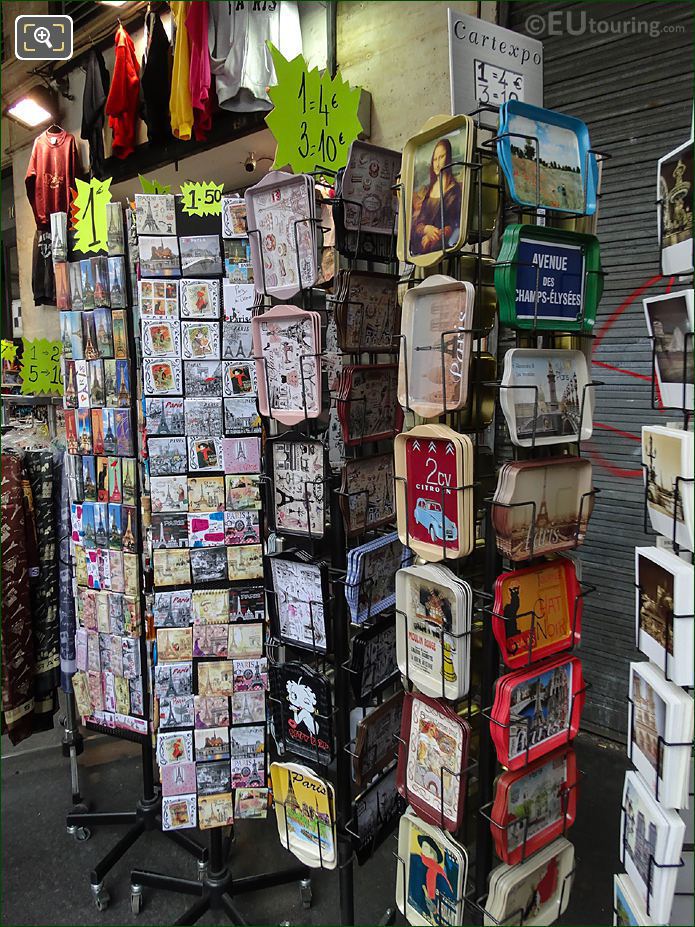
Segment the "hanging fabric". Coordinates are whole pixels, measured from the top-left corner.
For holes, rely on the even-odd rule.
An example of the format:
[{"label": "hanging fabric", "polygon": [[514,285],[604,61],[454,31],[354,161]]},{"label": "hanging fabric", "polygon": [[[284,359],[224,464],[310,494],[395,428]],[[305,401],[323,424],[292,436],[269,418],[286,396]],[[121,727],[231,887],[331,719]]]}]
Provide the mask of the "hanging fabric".
[{"label": "hanging fabric", "polygon": [[75,178],[82,175],[82,171],[75,137],[58,126],[51,126],[35,140],[25,179],[25,185],[28,198],[33,210],[38,231],[50,231],[50,214],[54,212],[68,212],[71,199],[71,188],[75,188]]},{"label": "hanging fabric", "polygon": [[108,95],[110,78],[101,52],[93,47],[89,54],[85,69],[86,73],[83,100],[81,138],[88,142],[90,159],[89,166],[91,175],[99,180],[105,178],[103,129],[104,125],[104,109]]},{"label": "hanging fabric", "polygon": [[158,12],[148,10],[145,19],[145,48],[142,61],[140,75],[142,117],[147,127],[149,145],[166,145],[171,139],[171,132],[169,116],[169,101],[171,89],[171,49],[169,39]]},{"label": "hanging fabric", "polygon": [[112,81],[105,109],[113,134],[112,155],[120,159],[125,159],[135,151],[136,128],[139,92],[139,69],[133,41],[122,25],[118,26],[115,38],[115,60]]},{"label": "hanging fabric", "polygon": [[193,131],[196,141],[205,141],[212,126],[212,116],[214,105],[214,92],[211,87],[210,57],[208,47],[209,2],[192,2],[189,7],[186,19],[186,28],[188,32],[190,52],[189,87],[194,118]]},{"label": "hanging fabric", "polygon": [[181,140],[189,140],[192,132],[193,118],[189,81],[190,63],[190,48],[186,22],[189,3],[184,0],[176,0],[170,3],[170,7],[175,28],[175,41],[170,100],[169,105],[172,133]]}]

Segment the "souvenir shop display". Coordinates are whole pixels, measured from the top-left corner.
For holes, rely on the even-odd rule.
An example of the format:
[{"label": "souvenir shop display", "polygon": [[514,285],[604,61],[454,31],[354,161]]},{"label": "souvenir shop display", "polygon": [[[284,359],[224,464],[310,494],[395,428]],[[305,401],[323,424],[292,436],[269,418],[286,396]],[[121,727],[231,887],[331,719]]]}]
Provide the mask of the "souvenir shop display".
[{"label": "souvenir shop display", "polygon": [[298,555],[294,556],[292,551],[286,551],[280,554],[269,557],[272,585],[269,594],[270,613],[278,640],[282,643],[319,652],[327,652],[330,623],[326,621],[324,607],[328,599],[328,587],[327,564],[306,562]]},{"label": "souvenir shop display", "polygon": [[676,811],[665,807],[655,799],[653,794],[636,771],[627,771],[625,775],[622,803],[620,835],[620,859],[643,907],[655,923],[664,924],[669,922],[686,825]]},{"label": "souvenir shop display", "polygon": [[694,318],[694,291],[690,288],[647,298],[643,302],[647,330],[653,346],[654,370],[662,403],[665,407],[674,409],[693,410],[694,345],[693,340]]},{"label": "souvenir shop display", "polygon": [[654,925],[656,922],[649,918],[632,882],[626,874],[622,873],[614,875],[613,903],[614,911],[613,925],[626,925],[626,927],[638,927],[638,925]]},{"label": "souvenir shop display", "polygon": [[512,443],[521,447],[552,445],[588,440],[592,435],[594,398],[586,358],[582,351],[519,348],[506,351],[500,393],[500,404],[507,423]]},{"label": "souvenir shop display", "polygon": [[319,312],[307,312],[294,306],[279,305],[252,319],[251,323],[258,384],[258,401],[260,414],[272,418],[290,427],[308,418],[315,418],[321,413],[321,369],[318,357],[321,344],[321,318]]},{"label": "souvenir shop display", "polygon": [[574,656],[550,659],[539,666],[510,673],[498,678],[495,683],[494,703],[490,717],[490,732],[500,763],[512,770],[518,769],[574,739],[578,732],[586,691],[581,662]]},{"label": "souvenir shop display", "polygon": [[468,722],[438,700],[427,696],[406,692],[404,697],[401,732],[398,750],[398,790],[421,819],[455,833],[461,825],[464,808],[468,759],[471,730]]},{"label": "souvenir shop display", "polygon": [[352,842],[358,864],[363,865],[391,833],[397,825],[406,808],[406,804],[396,790],[396,768],[393,764],[387,771],[380,776],[368,787],[355,797]]},{"label": "souvenir shop display", "polygon": [[395,595],[393,578],[396,571],[411,562],[412,552],[402,544],[394,531],[351,549],[348,555],[347,573],[345,583],[345,593],[351,620],[354,624],[361,624],[390,608],[395,603]]},{"label": "souvenir shop display", "polygon": [[577,769],[575,751],[570,747],[564,747],[516,771],[506,771],[497,779],[494,799],[490,813],[491,831],[497,856],[512,867],[525,860],[560,836],[564,835],[576,820],[577,802]]},{"label": "souvenir shop display", "polygon": [[[657,163],[657,225],[661,258],[661,272],[665,275],[693,274],[692,192],[693,188],[693,143],[691,134],[691,139],[660,158]],[[692,384],[692,377],[688,377],[688,383]]]},{"label": "souvenir shop display", "polygon": [[437,263],[448,253],[458,251],[467,240],[471,175],[470,165],[474,143],[474,121],[468,116],[434,116],[427,120],[418,134],[410,138],[404,145],[401,170],[402,190],[398,221],[398,258],[426,268]]},{"label": "souvenir shop display", "polygon": [[332,784],[321,778],[309,767],[289,762],[275,762],[270,765],[270,772],[279,838],[282,845],[309,867],[332,869],[337,866],[337,839],[335,817],[335,798]]},{"label": "souvenir shop display", "polygon": [[348,365],[342,367],[336,384],[338,417],[341,425],[343,442],[348,447],[360,446],[368,442],[375,442],[392,438],[400,431],[403,419],[402,412],[397,402],[397,389],[398,369],[396,364]]},{"label": "souvenir shop display", "polygon": [[475,290],[472,284],[437,274],[427,278],[417,286],[408,290],[403,299],[398,384],[398,402],[405,408],[425,418],[432,418],[465,407],[468,401],[469,372],[473,331],[473,311]]},{"label": "souvenir shop display", "polygon": [[347,536],[351,537],[392,523],[395,518],[394,467],[393,455],[389,453],[347,460],[342,469],[342,480],[340,490],[340,504]]},{"label": "souvenir shop display", "polygon": [[501,864],[491,872],[484,921],[485,925],[505,924],[532,927],[554,923],[564,912],[569,902],[575,869],[573,845],[562,836],[524,861],[516,865]]},{"label": "souvenir shop display", "polygon": [[695,583],[692,565],[667,549],[652,547],[635,548],[636,620],[636,646],[671,680],[679,686],[691,687],[694,683],[694,659],[695,655],[693,605]]},{"label": "souvenir shop display", "polygon": [[592,466],[588,460],[577,457],[557,457],[559,458],[518,461],[504,464],[499,470],[497,487],[492,504],[492,516],[499,552],[515,561],[575,548],[583,541],[593,508],[595,491],[592,484]]},{"label": "souvenir shop display", "polygon": [[514,669],[542,660],[561,651],[570,649],[580,642],[583,600],[574,562],[567,558],[560,558],[500,574],[495,582],[492,627],[505,665]]},{"label": "souvenir shop display", "polygon": [[365,232],[373,235],[392,236],[397,208],[397,199],[393,188],[398,176],[402,157],[399,152],[369,144],[356,139],[351,144],[342,178],[340,197],[344,205],[343,223],[346,232]]},{"label": "souvenir shop display", "polygon": [[396,902],[399,910],[406,918],[409,924],[439,926],[464,924],[464,903],[468,874],[468,855],[466,849],[443,830],[421,819],[409,807],[399,821],[398,850],[396,885]]},{"label": "souvenir shop display", "polygon": [[537,225],[513,224],[505,228],[494,274],[495,287],[499,301],[500,323],[518,330],[557,331],[589,333],[593,330],[603,287],[599,240],[595,236]]},{"label": "souvenir shop display", "polygon": [[468,693],[470,674],[470,639],[473,594],[468,583],[458,578],[446,567],[428,564],[421,566],[412,566],[399,570],[396,575],[396,651],[399,670],[404,677],[416,685],[418,690],[426,695],[457,701]]},{"label": "souvenir shop display", "polygon": [[274,734],[277,742],[283,745],[284,749],[303,757],[327,765],[334,755],[332,699],[330,684],[325,677],[303,664],[292,662],[271,664],[270,674],[271,709],[274,723]]},{"label": "souvenir shop display", "polygon": [[403,543],[425,559],[434,561],[464,557],[471,552],[473,544],[473,447],[470,437],[455,432],[447,426],[433,425],[420,425],[403,434],[397,435],[394,443],[398,534]]},{"label": "souvenir shop display", "polygon": [[326,511],[326,463],[325,447],[321,441],[307,438],[290,432],[268,442],[266,453],[268,459],[267,472],[271,475],[273,489],[270,516],[275,529],[284,533],[320,538],[324,535]]},{"label": "souvenir shop display", "polygon": [[358,705],[366,704],[394,681],[399,671],[396,659],[395,617],[381,616],[379,622],[360,630],[352,639],[352,656],[350,666],[350,679],[353,695]]},{"label": "souvenir shop display", "polygon": [[354,739],[353,776],[357,788],[363,788],[392,762],[394,755],[394,742],[401,730],[403,691],[397,691],[394,695],[370,711],[358,722]]},{"label": "souvenir shop display", "polygon": [[512,99],[502,104],[500,108],[497,141],[497,154],[511,199],[521,205],[543,208],[576,215],[594,215],[597,206],[598,166],[596,155],[592,152],[587,125],[577,118]]},{"label": "souvenir shop display", "polygon": [[630,664],[629,693],[628,755],[647,786],[652,788],[657,799],[664,808],[682,808],[688,805],[688,788],[691,760],[689,747],[693,739],[693,700],[681,687],[666,679],[658,667],[646,661]]},{"label": "souvenir shop display", "polygon": [[339,349],[347,353],[355,353],[363,351],[392,353],[398,350],[398,338],[400,311],[397,289],[399,280],[396,275],[361,271],[340,269],[334,281],[334,291],[331,297]]},{"label": "souvenir shop display", "polygon": [[646,509],[653,529],[688,550],[693,551],[693,537],[694,493],[693,489],[694,461],[693,431],[654,425],[642,427],[642,460],[646,490]]},{"label": "souvenir shop display", "polygon": [[313,177],[306,175],[294,175],[272,170],[257,184],[247,189],[245,196],[252,266],[256,291],[282,300],[291,298],[301,290],[311,288],[316,282],[318,273],[317,240],[318,231],[315,204],[315,183]]}]

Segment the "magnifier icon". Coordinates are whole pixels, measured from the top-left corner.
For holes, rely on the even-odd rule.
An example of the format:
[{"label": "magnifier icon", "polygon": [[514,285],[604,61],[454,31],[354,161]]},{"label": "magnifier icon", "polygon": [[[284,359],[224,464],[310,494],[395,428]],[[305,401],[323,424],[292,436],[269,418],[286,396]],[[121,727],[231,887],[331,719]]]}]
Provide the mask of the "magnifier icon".
[{"label": "magnifier icon", "polygon": [[50,32],[48,28],[39,26],[35,29],[33,37],[36,42],[45,45],[52,50],[53,47],[50,40]]}]

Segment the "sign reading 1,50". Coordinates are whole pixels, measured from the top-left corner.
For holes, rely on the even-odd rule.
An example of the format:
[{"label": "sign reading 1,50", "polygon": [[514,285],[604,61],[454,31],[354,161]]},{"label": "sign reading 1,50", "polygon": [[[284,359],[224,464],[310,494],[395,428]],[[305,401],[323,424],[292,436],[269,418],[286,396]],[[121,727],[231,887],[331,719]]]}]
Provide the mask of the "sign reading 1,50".
[{"label": "sign reading 1,50", "polygon": [[[221,189],[216,189],[206,188],[201,190],[202,185],[197,183],[191,185],[186,192],[189,197],[189,202],[187,205],[189,209],[194,210],[202,206],[210,206],[221,201],[222,194]],[[198,201],[200,197],[200,204]]]},{"label": "sign reading 1,50", "polygon": [[[338,155],[336,141],[333,136],[328,130],[329,116],[330,111],[338,109],[339,105],[336,93],[333,93],[330,102],[330,108],[324,100],[323,86],[319,86],[318,112],[324,117],[324,124],[315,147],[310,145],[308,120],[302,120],[301,125],[300,142],[297,147],[300,157],[305,158],[309,156],[310,152],[316,151],[325,160],[334,163]],[[304,72],[301,78],[298,97],[302,104],[302,111],[305,116],[308,110],[314,110],[318,107],[316,102],[310,100],[307,104],[306,83],[306,76]],[[340,132],[338,136],[337,144],[341,146],[345,144],[344,134]]]}]

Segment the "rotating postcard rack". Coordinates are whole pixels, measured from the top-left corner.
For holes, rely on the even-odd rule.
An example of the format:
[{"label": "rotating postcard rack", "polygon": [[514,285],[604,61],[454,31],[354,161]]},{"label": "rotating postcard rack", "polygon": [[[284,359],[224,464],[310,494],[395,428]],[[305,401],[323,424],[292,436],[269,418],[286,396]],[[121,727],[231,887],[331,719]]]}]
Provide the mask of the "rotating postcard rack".
[{"label": "rotating postcard rack", "polygon": [[[110,204],[109,257],[69,252],[74,260],[64,266],[66,285],[59,301],[63,348],[69,487],[72,539],[71,552],[78,617],[76,648],[78,673],[72,678],[77,713],[88,729],[140,744],[142,753],[142,795],[133,811],[88,811],[77,805],[67,816],[67,829],[79,842],[88,839],[95,825],[128,825],[128,830],[90,872],[90,884],[97,910],[105,910],[110,900],[103,879],[126,852],[144,833],[159,829],[161,799],[155,784],[150,727],[149,653],[144,592],[141,580],[141,482],[137,443],[138,421],[137,396],[133,377],[136,359],[132,306],[126,268],[127,253],[121,205]],[[170,832],[169,837],[197,859],[199,874],[206,872],[207,850],[184,835]],[[55,233],[67,241],[67,216],[58,213]],[[124,659],[132,670],[125,676]]]}]

